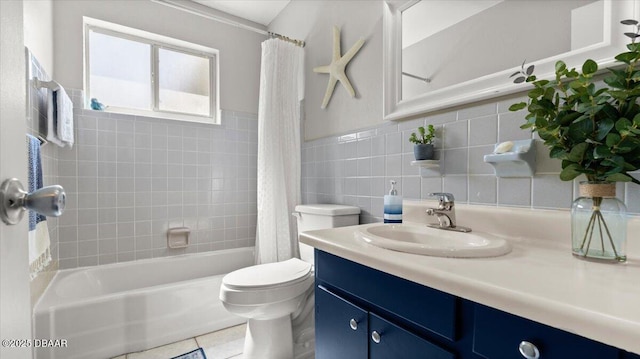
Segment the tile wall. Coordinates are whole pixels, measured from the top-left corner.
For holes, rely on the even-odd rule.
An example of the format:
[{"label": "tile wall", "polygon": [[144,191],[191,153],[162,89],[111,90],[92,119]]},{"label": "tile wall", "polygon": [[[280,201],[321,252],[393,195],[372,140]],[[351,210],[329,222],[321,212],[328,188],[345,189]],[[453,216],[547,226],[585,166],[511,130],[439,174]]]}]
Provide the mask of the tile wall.
[{"label": "tile wall", "polygon": [[[537,143],[537,167],[535,176],[523,178],[495,178],[493,167],[483,162],[483,156],[492,152],[496,142],[533,138],[531,132],[518,128],[524,121],[525,112],[508,112],[508,106],[523,99],[511,98],[410,120],[386,123],[359,131],[305,142],[302,147],[302,182],[303,199],[304,203],[339,203],[359,206],[362,210],[361,223],[381,221],[383,212],[383,196],[389,192],[389,180],[395,179],[398,183],[397,188],[405,199],[426,199],[431,192],[449,192],[454,194],[457,203],[535,208],[540,209],[568,209],[577,194],[577,180],[573,183],[560,181],[558,175],[561,169],[559,161],[550,159],[546,148],[538,139]],[[430,124],[436,126],[438,138],[435,143],[437,158],[441,159],[442,175],[431,173],[421,177],[419,168],[412,166],[413,156],[413,145],[407,139],[417,128]],[[633,184],[618,184],[618,198],[624,199],[631,213],[640,214],[640,186]]]},{"label": "tile wall", "polygon": [[[59,220],[59,248],[60,268],[68,268],[238,247],[253,246],[255,241],[256,212],[257,114],[222,111],[222,125],[210,125],[107,113],[81,109],[81,103],[76,103],[74,112],[76,128],[76,144],[71,150],[64,148],[58,150],[58,180],[68,193],[67,210]],[[168,249],[166,242],[167,228],[183,226],[191,228],[191,245],[185,249]],[[81,91],[72,91],[77,101],[81,98]]]}]

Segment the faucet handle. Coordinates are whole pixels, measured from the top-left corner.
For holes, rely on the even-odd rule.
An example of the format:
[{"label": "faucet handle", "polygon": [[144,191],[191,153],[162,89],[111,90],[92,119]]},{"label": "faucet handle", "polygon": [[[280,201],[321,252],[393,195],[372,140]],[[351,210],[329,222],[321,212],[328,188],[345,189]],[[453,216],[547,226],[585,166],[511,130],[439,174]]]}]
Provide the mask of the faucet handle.
[{"label": "faucet handle", "polygon": [[454,195],[450,193],[431,193],[427,195],[430,197],[434,197],[438,198],[438,199],[441,204],[446,203],[453,203],[454,201]]}]

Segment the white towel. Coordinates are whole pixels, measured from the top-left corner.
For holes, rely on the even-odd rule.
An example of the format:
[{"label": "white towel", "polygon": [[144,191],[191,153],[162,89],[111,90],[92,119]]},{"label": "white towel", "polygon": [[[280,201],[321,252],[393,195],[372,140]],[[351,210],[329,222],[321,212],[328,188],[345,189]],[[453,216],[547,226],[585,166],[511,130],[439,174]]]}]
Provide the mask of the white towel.
[{"label": "white towel", "polygon": [[48,93],[47,99],[48,103],[47,140],[61,147],[67,146],[72,147],[74,143],[73,105],[72,101],[66,93],[63,87],[56,83],[55,86]]}]

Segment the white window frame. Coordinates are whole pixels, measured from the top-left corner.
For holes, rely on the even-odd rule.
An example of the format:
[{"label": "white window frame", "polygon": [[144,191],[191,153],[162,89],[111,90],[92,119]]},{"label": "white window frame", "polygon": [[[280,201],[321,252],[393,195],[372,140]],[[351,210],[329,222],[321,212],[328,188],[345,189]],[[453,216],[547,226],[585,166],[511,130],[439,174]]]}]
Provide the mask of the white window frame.
[{"label": "white window frame", "polygon": [[[149,117],[213,124],[220,124],[219,93],[219,51],[214,49],[167,37],[98,20],[84,17],[84,30],[85,45],[84,52],[84,68],[85,108],[90,109],[90,46],[90,31],[150,45],[151,49],[150,57],[152,109],[147,110],[109,106],[104,111],[109,112]],[[158,79],[159,49],[164,49],[209,59],[209,88],[210,112],[208,116],[199,115],[188,113],[169,111],[159,109],[159,83]]]}]

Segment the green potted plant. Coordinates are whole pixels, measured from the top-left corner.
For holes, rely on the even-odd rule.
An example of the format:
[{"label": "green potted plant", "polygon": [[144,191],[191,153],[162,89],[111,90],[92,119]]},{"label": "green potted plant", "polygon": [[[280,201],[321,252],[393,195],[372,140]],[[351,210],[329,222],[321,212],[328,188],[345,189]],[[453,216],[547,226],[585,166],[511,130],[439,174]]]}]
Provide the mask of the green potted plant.
[{"label": "green potted plant", "polygon": [[621,65],[608,69],[610,73],[604,80],[604,85],[596,84],[597,63],[590,59],[585,61],[580,71],[568,68],[564,62],[558,61],[555,66],[555,80],[536,79],[533,64],[514,73],[516,83],[526,82],[534,86],[528,93],[529,101],[514,104],[510,107],[511,111],[527,110],[526,123],[520,128],[536,131],[550,151],[550,157],[562,160],[561,181],[571,181],[580,175],[586,175],[587,182],[580,182],[580,197],[572,205],[572,248],[574,256],[624,262],[626,258],[625,250],[626,236],[626,206],[615,198],[615,182],[640,183],[628,173],[640,169],[640,107],[637,102],[640,95],[640,70],[636,69],[640,57],[640,43],[634,42],[640,35],[640,28],[636,20],[624,20],[622,24],[635,26],[635,32],[624,33],[631,39],[626,51],[614,57]]},{"label": "green potted plant", "polygon": [[429,160],[433,159],[434,153],[434,147],[432,143],[435,137],[435,129],[433,125],[428,125],[426,130],[423,126],[418,127],[418,135],[414,131],[410,136],[409,141],[415,144],[414,149],[414,155],[416,160]]}]

